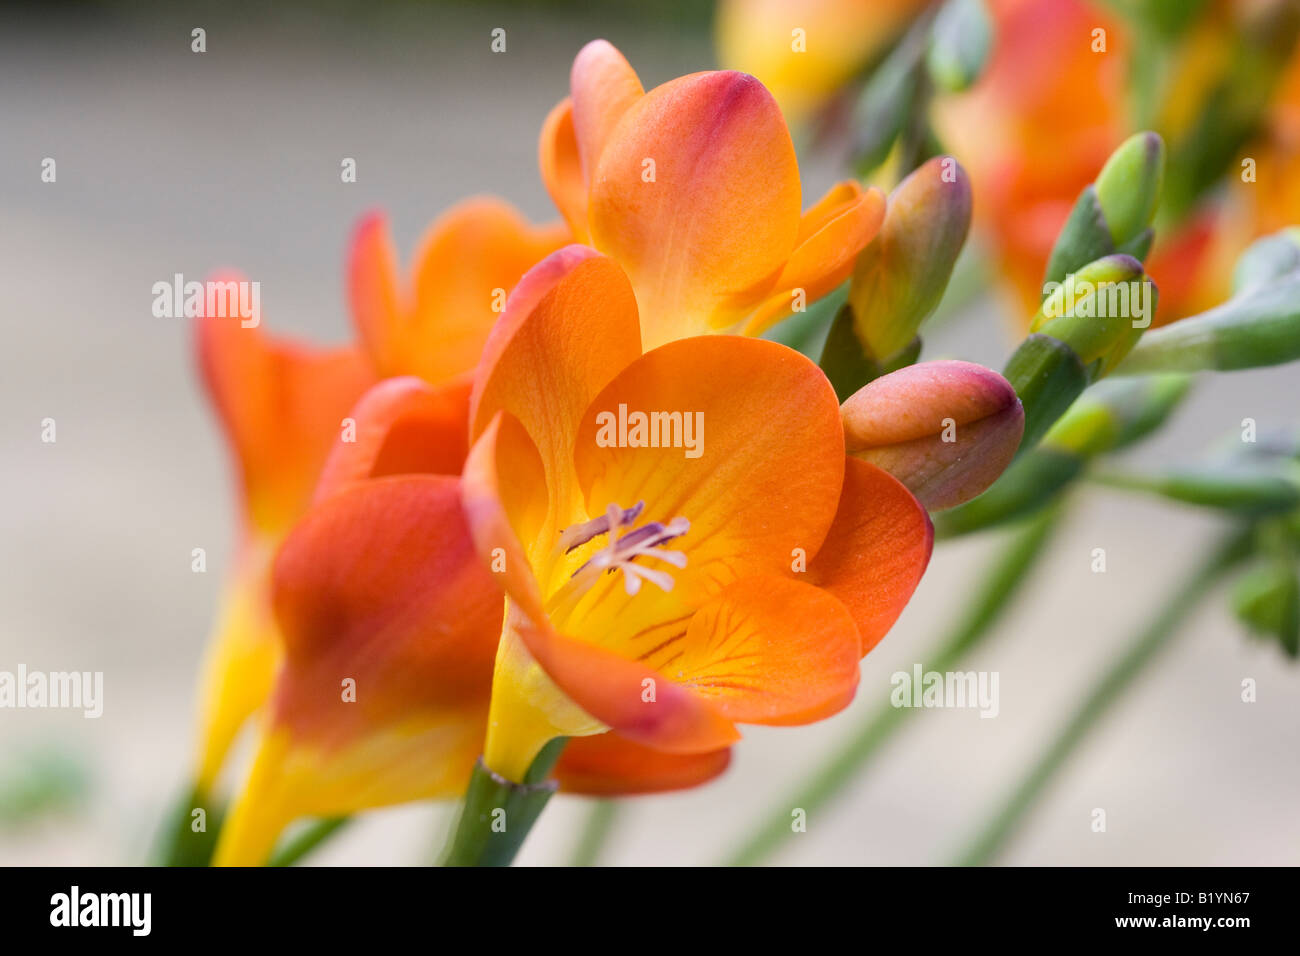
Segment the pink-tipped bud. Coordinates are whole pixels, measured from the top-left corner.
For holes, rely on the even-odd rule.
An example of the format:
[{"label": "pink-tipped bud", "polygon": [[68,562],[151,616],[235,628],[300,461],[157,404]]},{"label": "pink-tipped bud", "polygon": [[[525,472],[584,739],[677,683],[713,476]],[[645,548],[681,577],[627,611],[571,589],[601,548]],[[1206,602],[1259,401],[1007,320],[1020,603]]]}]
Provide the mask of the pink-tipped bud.
[{"label": "pink-tipped bud", "polygon": [[993,483],[1013,459],[1024,429],[1024,411],[1015,390],[1001,375],[982,366],[962,361],[935,361],[907,367],[871,381],[845,401],[841,408],[848,454],[883,468],[901,481],[930,512],[952,508],[979,495]]}]

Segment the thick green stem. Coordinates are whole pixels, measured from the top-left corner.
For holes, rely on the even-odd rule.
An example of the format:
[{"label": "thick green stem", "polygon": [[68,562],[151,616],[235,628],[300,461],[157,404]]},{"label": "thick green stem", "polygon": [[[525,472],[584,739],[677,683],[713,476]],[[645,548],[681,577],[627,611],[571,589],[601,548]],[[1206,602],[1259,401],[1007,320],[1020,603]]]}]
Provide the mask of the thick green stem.
[{"label": "thick green stem", "polygon": [[267,865],[273,867],[286,867],[295,865],[319,846],[351,822],[349,817],[326,818],[317,821],[280,847],[272,856]]},{"label": "thick green stem", "polygon": [[209,865],[224,818],[224,806],[211,800],[198,786],[194,785],[182,793],[166,817],[155,851],[157,865],[172,867],[204,867]]},{"label": "thick green stem", "polygon": [[[784,845],[790,835],[791,811],[799,807],[809,815],[831,803],[853,781],[904,720],[910,709],[894,707],[887,701],[877,709],[839,751],[809,779],[770,807],[762,823],[726,863],[741,866],[760,864]],[[993,626],[1019,589],[1057,524],[1059,508],[1052,505],[1025,520],[1017,529],[1007,549],[983,581],[971,610],[929,658],[929,669],[949,670],[990,633]]]},{"label": "thick green stem", "polygon": [[480,759],[472,773],[459,819],[443,866],[509,866],[558,785],[547,779],[565,743],[565,738],[557,738],[549,743],[534,761],[522,783],[513,782],[489,770]]},{"label": "thick green stem", "polygon": [[600,865],[601,856],[608,837],[616,822],[621,808],[616,800],[608,799],[595,801],[584,822],[570,865],[577,867],[583,867]]},{"label": "thick green stem", "polygon": [[1022,820],[1082,741],[1110,708],[1170,641],[1197,602],[1224,572],[1249,552],[1250,533],[1237,532],[1232,535],[1178,588],[1136,639],[1105,672],[1021,781],[956,860],[957,865],[983,865],[989,863],[1002,851]]}]

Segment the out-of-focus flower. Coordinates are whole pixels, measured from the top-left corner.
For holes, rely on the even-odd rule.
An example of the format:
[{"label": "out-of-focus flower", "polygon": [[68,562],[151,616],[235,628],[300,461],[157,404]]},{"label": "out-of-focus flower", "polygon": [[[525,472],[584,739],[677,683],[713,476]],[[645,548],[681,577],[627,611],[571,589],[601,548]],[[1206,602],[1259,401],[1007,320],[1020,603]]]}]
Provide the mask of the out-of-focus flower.
[{"label": "out-of-focus flower", "polygon": [[466,512],[481,557],[499,570],[508,598],[495,671],[484,761],[491,770],[517,782],[550,738],[599,734],[612,728],[635,742],[674,754],[708,754],[738,739],[735,723],[798,724],[829,716],[849,702],[858,680],[858,658],[881,638],[905,605],[928,560],[932,535],[927,514],[901,483],[877,467],[845,456],[843,431],[833,391],[818,368],[796,352],[774,343],[730,336],[703,336],[672,342],[643,354],[634,288],[616,262],[577,245],[554,254],[525,277],[488,344],[475,384],[471,421],[474,440],[462,483]]},{"label": "out-of-focus flower", "polygon": [[[278,637],[284,651],[250,774],[222,832],[215,861],[220,866],[264,863],[285,825],[302,816],[342,816],[373,807],[458,795],[482,749],[501,614],[500,583],[478,559],[461,508],[460,480],[447,470],[459,470],[464,457],[467,405],[411,376],[379,382],[356,406],[357,442],[338,445],[325,466],[314,505],[287,536],[275,559],[271,586]],[[726,768],[727,750],[684,757],[651,753],[616,736],[595,746],[582,742],[568,750],[556,773],[566,790],[581,793],[631,793],[669,789],[701,783]]]},{"label": "out-of-focus flower", "polygon": [[330,350],[269,338],[256,326],[245,328],[229,318],[204,317],[197,325],[197,348],[202,378],[227,438],[238,471],[242,502],[240,543],[222,611],[200,675],[199,790],[210,790],[239,727],[266,700],[280,653],[267,592],[268,563],[283,536],[307,508],[330,450],[355,438],[348,411],[377,376],[414,373],[445,390],[440,400],[460,408],[461,437],[442,446],[440,470],[458,474],[466,447],[464,423],[470,372],[508,291],[530,265],[562,242],[561,228],[532,228],[502,201],[480,197],[453,208],[430,228],[417,255],[410,286],[401,284],[384,219],[373,214],[359,226],[350,251],[350,300],[360,343]]},{"label": "out-of-focus flower", "polygon": [[1016,454],[1024,427],[1024,410],[1013,388],[1001,375],[979,365],[958,361],[935,361],[907,367],[873,380],[848,399],[841,408],[849,455],[871,463],[895,475],[931,512],[951,508],[979,495],[999,477]]},{"label": "out-of-focus flower", "polygon": [[[1087,186],[1128,130],[1126,36],[1112,12],[1080,0],[989,0],[995,21],[996,47],[986,73],[971,91],[936,102],[935,119],[943,143],[969,169],[974,186],[977,227],[995,240],[993,250],[997,270],[1018,294],[1018,314],[1030,314],[1040,301],[1047,262],[1057,236],[1080,192]],[[1104,31],[1105,52],[1094,52],[1096,30]]]},{"label": "out-of-focus flower", "polygon": [[753,74],[771,90],[791,123],[802,122],[821,107],[907,26],[910,19],[927,5],[928,0],[722,0],[717,9],[716,41],[722,65]]},{"label": "out-of-focus flower", "polygon": [[308,505],[317,477],[349,409],[375,376],[359,348],[320,349],[267,335],[260,325],[243,328],[237,320],[204,316],[197,321],[196,342],[201,376],[232,452],[241,500],[239,542],[216,627],[200,675],[199,788],[209,789],[240,726],[268,695],[278,653],[266,590],[267,567],[278,541]]},{"label": "out-of-focus flower", "polygon": [[772,96],[754,77],[732,71],[695,72],[645,92],[628,62],[606,41],[592,41],[576,56],[571,75],[571,95],[555,108],[544,123],[539,149],[542,178],[577,239],[616,259],[632,281],[640,311],[642,334],[648,348],[690,335],[737,330],[755,334],[834,289],[849,276],[856,255],[876,233],[884,214],[884,195],[851,182],[841,182],[802,215],[798,164],[786,124]]}]

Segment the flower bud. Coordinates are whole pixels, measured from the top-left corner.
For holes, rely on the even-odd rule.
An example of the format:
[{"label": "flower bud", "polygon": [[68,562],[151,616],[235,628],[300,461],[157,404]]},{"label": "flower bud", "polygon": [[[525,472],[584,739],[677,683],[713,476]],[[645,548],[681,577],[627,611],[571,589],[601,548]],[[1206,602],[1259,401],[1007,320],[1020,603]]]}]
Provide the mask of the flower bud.
[{"label": "flower bud", "polygon": [[1031,323],[1030,332],[1048,335],[1068,345],[1076,354],[1085,367],[1101,362],[1090,374],[1091,381],[1101,378],[1129,353],[1150,323],[1155,311],[1156,289],[1138,260],[1128,255],[1116,254],[1099,259],[1069,275],[1060,283],[1049,283],[1050,291]]},{"label": "flower bud", "polygon": [[950,156],[933,157],[905,178],[890,194],[882,229],[858,257],[849,293],[856,335],[870,356],[885,361],[909,345],[922,322],[937,308],[969,231],[972,203],[970,181],[962,167]]},{"label": "flower bud", "polygon": [[1111,155],[1095,182],[1083,190],[1053,247],[1045,277],[1045,285],[1062,282],[1068,274],[1078,271],[1096,259],[1116,253],[1126,254],[1144,260],[1155,235],[1151,226],[1159,199],[1164,176],[1165,152],[1163,140],[1154,132],[1143,132],[1130,137]]},{"label": "flower bud", "polygon": [[976,497],[992,484],[1014,457],[1024,427],[1023,408],[1012,386],[997,373],[976,364],[958,361],[934,361],[904,368],[874,380],[852,395],[841,407],[848,454],[887,470],[904,484],[928,510],[944,510]]},{"label": "flower bud", "polygon": [[1164,142],[1158,134],[1149,131],[1135,134],[1128,139],[1111,155],[1098,176],[1095,185],[1097,200],[1115,248],[1120,250],[1150,227],[1155,215],[1163,179],[1165,160]]}]

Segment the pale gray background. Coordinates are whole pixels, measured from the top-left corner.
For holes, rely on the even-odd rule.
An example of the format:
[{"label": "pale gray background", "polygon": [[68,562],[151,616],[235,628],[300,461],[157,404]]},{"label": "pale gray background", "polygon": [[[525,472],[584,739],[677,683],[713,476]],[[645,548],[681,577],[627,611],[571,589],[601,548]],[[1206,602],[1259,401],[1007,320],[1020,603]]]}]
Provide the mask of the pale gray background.
[{"label": "pale gray background", "polygon": [[[565,12],[555,7],[403,4],[362,11],[350,5],[263,18],[252,5],[186,15],[169,6],[6,9],[0,16],[0,262],[4,346],[0,351],[0,668],[104,670],[106,711],[98,722],[55,711],[0,711],[0,773],[33,747],[70,748],[93,766],[97,790],[83,814],[0,835],[0,862],[93,864],[141,861],[150,829],[190,765],[194,675],[232,543],[232,496],[223,449],[196,383],[185,322],[151,316],[152,282],[232,264],[261,281],[267,325],[334,341],[348,334],[341,269],[346,238],[357,215],[376,205],[387,209],[404,252],[438,211],[472,192],[498,192],[538,219],[554,216],[536,171],[536,132],[547,111],[565,92],[569,61],[585,40],[604,35],[624,49],[648,86],[714,63],[701,19]],[[1038,750],[1064,712],[1216,534],[1211,516],[1159,502],[1094,491],[1081,501],[1023,603],[969,666],[1001,672],[1001,716],[982,721],[975,711],[917,713],[883,758],[831,812],[814,816],[781,860],[793,864],[926,863],[945,860]],[[1274,650],[1246,640],[1215,594],[1173,650],[1113,713],[1041,804],[1005,861],[1056,864],[1276,864],[1300,862],[1300,675]],[[921,589],[892,635],[865,661],[859,701],[844,715],[809,728],[748,732],[725,779],[695,792],[630,801],[607,858],[620,864],[712,862],[803,769],[811,767],[889,693],[889,674],[917,662],[952,618],[996,542],[988,536],[939,548]],[[1287,368],[1207,380],[1140,462],[1189,461],[1250,415],[1265,429],[1297,420],[1297,371]],[[450,810],[420,806],[375,813],[315,859],[332,863],[409,863],[434,844]],[[1008,342],[992,306],[936,336],[929,351],[1001,363]],[[526,864],[564,860],[585,802],[557,798],[521,855]],[[835,171],[806,163],[808,201]],[[358,159],[359,183],[339,183],[341,157]],[[190,548],[208,549],[209,574],[190,573]],[[190,53],[191,27],[208,28],[208,53]],[[489,53],[489,31],[507,28],[508,54]],[[1093,547],[1108,549],[1109,573],[1088,571]],[[58,184],[39,182],[42,157],[57,158]],[[57,419],[58,444],[40,443],[40,420]],[[1242,678],[1258,680],[1259,703],[1239,701]],[[1092,808],[1107,809],[1109,833],[1090,832]]]}]

